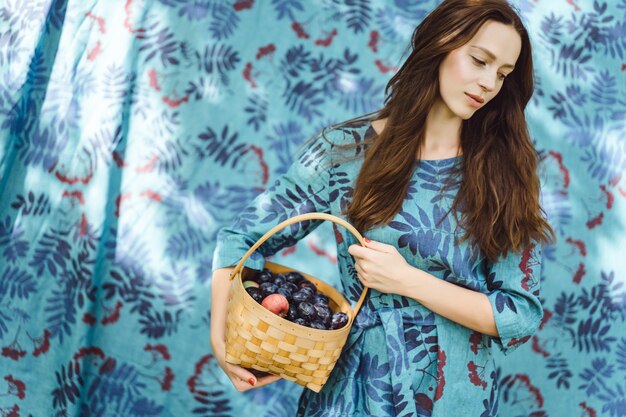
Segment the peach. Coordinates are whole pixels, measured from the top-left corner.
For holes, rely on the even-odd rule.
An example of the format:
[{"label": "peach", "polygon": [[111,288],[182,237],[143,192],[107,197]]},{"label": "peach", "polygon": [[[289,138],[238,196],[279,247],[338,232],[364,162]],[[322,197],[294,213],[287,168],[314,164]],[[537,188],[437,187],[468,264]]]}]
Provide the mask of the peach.
[{"label": "peach", "polygon": [[263,299],[261,305],[273,313],[281,317],[285,317],[289,310],[289,303],[285,296],[275,293],[269,295]]}]

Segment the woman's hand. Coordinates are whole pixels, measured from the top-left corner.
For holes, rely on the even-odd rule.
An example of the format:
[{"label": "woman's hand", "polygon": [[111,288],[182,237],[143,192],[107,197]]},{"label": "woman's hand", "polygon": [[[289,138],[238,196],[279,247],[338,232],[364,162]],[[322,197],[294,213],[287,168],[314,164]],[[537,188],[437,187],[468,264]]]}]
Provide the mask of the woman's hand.
[{"label": "woman's hand", "polygon": [[411,267],[397,250],[394,246],[366,239],[366,248],[360,245],[354,244],[349,247],[348,251],[355,259],[355,268],[359,279],[364,285],[368,287],[384,293],[392,293],[403,295],[409,283],[408,277],[410,276],[409,270]]},{"label": "woman's hand", "polygon": [[277,381],[283,378],[273,375],[265,376],[258,378],[248,370],[239,366],[228,363],[225,360],[225,342],[221,341],[221,342],[212,343],[214,354],[217,361],[220,366],[229,378],[235,387],[239,392],[244,392],[251,389],[261,387]]}]

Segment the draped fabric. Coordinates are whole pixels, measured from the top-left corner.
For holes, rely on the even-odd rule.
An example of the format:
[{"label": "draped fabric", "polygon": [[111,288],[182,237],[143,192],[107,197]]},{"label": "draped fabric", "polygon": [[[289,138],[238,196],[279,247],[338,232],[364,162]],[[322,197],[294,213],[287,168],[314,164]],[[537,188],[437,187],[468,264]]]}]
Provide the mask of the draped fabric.
[{"label": "draped fabric", "polygon": [[[315,3],[302,0],[5,0],[0,3],[0,416],[233,416],[237,415],[294,416],[301,387],[283,381],[245,394],[237,393],[218,366],[209,345],[210,276],[217,229],[233,222],[243,207],[289,169],[298,146],[324,126],[381,108],[385,84],[403,61],[412,30],[439,1],[327,0]],[[542,157],[543,205],[559,239],[544,250],[540,284],[544,315],[538,333],[513,353],[498,358],[493,378],[501,393],[486,408],[486,415],[517,416],[626,416],[626,257],[626,138],[626,0],[566,0],[558,2],[515,0],[532,36],[537,90],[526,112],[531,134]],[[324,224],[295,247],[282,250],[273,260],[338,284],[337,260],[332,229]]]}]

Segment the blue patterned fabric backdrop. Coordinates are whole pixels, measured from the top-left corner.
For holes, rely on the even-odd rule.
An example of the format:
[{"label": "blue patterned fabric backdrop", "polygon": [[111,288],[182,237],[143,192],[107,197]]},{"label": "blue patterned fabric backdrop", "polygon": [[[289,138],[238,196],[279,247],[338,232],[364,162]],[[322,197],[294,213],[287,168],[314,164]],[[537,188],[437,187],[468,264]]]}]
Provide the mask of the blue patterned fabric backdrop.
[{"label": "blue patterned fabric backdrop", "polygon": [[[240,416],[293,416],[301,387],[283,381],[242,395],[235,391],[217,365],[209,345],[210,275],[216,232],[287,169],[299,144],[324,126],[377,109],[382,105],[385,84],[404,59],[412,30],[439,2],[434,0],[263,0],[2,0],[0,8],[0,416]],[[543,158],[544,204],[559,241],[545,250],[541,293],[546,312],[539,332],[517,352],[499,360],[500,416],[626,416],[626,177],[626,0],[518,0],[513,3],[520,9],[534,41],[537,89],[527,112],[531,133]],[[336,255],[330,226],[324,225],[293,248],[276,255],[274,260],[336,283]]]}]

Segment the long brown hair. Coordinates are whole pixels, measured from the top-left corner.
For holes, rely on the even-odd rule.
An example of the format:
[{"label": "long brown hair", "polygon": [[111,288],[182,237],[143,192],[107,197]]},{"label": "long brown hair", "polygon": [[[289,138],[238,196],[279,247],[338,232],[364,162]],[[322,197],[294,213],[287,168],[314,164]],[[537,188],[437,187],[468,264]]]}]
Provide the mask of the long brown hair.
[{"label": "long brown hair", "polygon": [[[498,94],[469,119],[463,121],[461,129],[461,146],[463,153],[462,182],[452,208],[465,232],[462,240],[468,239],[478,245],[483,255],[492,262],[509,251],[520,251],[533,241],[550,242],[555,235],[544,218],[539,202],[540,183],[537,175],[538,155],[531,142],[523,112],[534,90],[533,68],[529,36],[519,17],[505,0],[446,0],[426,17],[412,35],[412,51],[402,66],[386,85],[384,106],[377,114],[376,119],[387,119],[383,131],[371,138],[355,187],[352,200],[343,213],[362,234],[374,226],[388,224],[401,209],[414,168],[415,160],[424,141],[427,114],[439,96],[438,70],[442,61],[448,53],[466,44],[486,21],[493,20],[514,27],[521,37],[522,49],[514,70],[507,78]],[[343,125],[362,119],[347,120]]]}]

